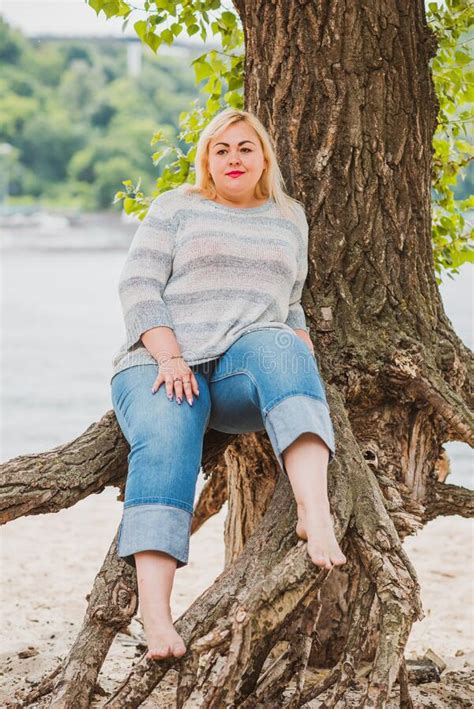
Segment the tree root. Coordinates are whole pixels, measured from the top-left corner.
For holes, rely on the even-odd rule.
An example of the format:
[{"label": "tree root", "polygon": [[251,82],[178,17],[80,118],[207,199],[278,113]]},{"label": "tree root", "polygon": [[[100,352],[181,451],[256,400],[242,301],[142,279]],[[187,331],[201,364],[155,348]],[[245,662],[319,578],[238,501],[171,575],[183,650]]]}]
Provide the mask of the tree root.
[{"label": "tree root", "polygon": [[375,587],[362,568],[359,578],[357,592],[350,610],[349,630],[346,645],[341,658],[337,664],[320,684],[305,691],[301,698],[300,706],[304,706],[313,699],[335,686],[334,690],[322,706],[337,706],[337,702],[342,701],[345,693],[356,674],[356,669],[363,647],[361,640],[361,628],[367,627],[375,595]]},{"label": "tree root", "polygon": [[[179,670],[177,701],[178,707],[222,707],[245,701],[269,706],[265,688],[272,697],[276,684],[266,681],[266,672],[259,680],[252,695],[248,694],[264,655],[257,647],[263,638],[272,637],[290,622],[292,611],[318,592],[328,573],[314,566],[306,553],[306,546],[301,540],[294,546],[295,509],[282,518],[281,511],[287,508],[289,485],[286,476],[280,475],[273,497],[260,526],[248,541],[242,553],[236,560],[175,624],[188,647],[187,653],[181,658],[168,658],[159,662],[147,660],[144,656],[105,705],[114,708],[139,706],[172,667]],[[381,643],[374,661],[364,702],[364,707],[382,707],[399,670],[405,644],[414,619],[421,616],[418,582],[387,511],[377,482],[351,438],[350,428],[346,426],[343,432],[350,455],[342,452],[338,464],[344,467],[330,481],[331,499],[343,499],[346,505],[332,505],[342,515],[335,520],[338,539],[342,539],[350,519],[355,548],[362,562],[368,581],[361,583],[357,609],[353,610],[355,620],[367,618],[374,592],[380,605]],[[348,639],[345,665],[334,681],[346,687],[357,657],[360,624],[357,620]],[[270,672],[273,679],[278,676],[280,697],[294,679],[287,668],[296,660],[285,652]],[[335,420],[344,423],[345,410],[339,395],[332,407]],[[307,655],[300,649],[297,660],[300,664],[299,678]],[[343,690],[336,687],[332,706]],[[358,492],[351,509],[351,490]],[[267,552],[259,559],[259,549]]]},{"label": "tree root", "polygon": [[369,682],[365,696],[360,706],[365,709],[371,707],[382,709],[385,705],[392,686],[398,674],[400,665],[413,622],[424,617],[419,596],[420,588],[412,566],[401,545],[397,548],[376,549],[362,537],[357,537],[355,543],[365,568],[369,572],[375,583],[377,596],[380,605],[379,618],[380,635],[373,666],[369,676]]},{"label": "tree root", "polygon": [[108,485],[122,486],[127,472],[127,444],[116,422],[114,411],[109,411],[100,421],[89,426],[83,434],[69,443],[57,447],[45,453],[18,456],[1,464],[0,503],[0,525],[22,516],[55,512],[68,508],[92,494],[101,492]]},{"label": "tree root", "polygon": [[199,495],[193,514],[191,525],[191,535],[198,531],[205,522],[213,516],[218,514],[227,500],[227,472],[225,462],[218,461],[214,463],[212,475],[208,478]]},{"label": "tree root", "polygon": [[50,706],[82,708],[86,709],[90,705],[100,670],[116,634],[126,628],[138,607],[138,593],[135,570],[116,555],[117,534],[95,579],[82,627],[74,644],[64,662],[42,681],[38,687],[22,699],[22,706],[27,706],[41,697],[49,695]]},{"label": "tree root", "polygon": [[[362,707],[383,707],[397,675],[407,639],[414,621],[423,617],[419,593],[420,589],[415,571],[403,548],[395,526],[385,507],[385,502],[375,477],[367,466],[354,461],[346,473],[352,477],[351,489],[357,493],[354,499],[351,537],[369,580],[373,583],[379,604],[379,616],[380,638]],[[343,420],[347,414],[341,402],[336,409]],[[355,441],[348,440],[345,449],[358,450]],[[350,425],[343,426],[347,438],[352,437]]]},{"label": "tree root", "polygon": [[[249,540],[246,549],[246,556],[242,555],[230,568],[220,575],[214,584],[192,604],[185,614],[175,622],[175,626],[187,645],[194,638],[210,632],[216,619],[227,614],[231,606],[232,596],[236,594],[239,588],[243,588],[250,578],[258,579],[264,573],[267,563],[271,565],[271,561],[278,552],[284,553],[294,545],[294,533],[287,534],[286,515],[277,514],[277,509],[288,508],[287,516],[292,512],[287,503],[288,497],[288,482],[283,478],[270,505],[270,517],[261,525],[260,534]],[[156,685],[166,674],[171,667],[182,665],[183,659],[169,658],[159,661],[147,660],[144,653],[129,675],[108,701],[107,706],[138,706],[151,692]],[[264,550],[270,554],[269,560],[264,554]]]},{"label": "tree root", "polygon": [[403,657],[400,663],[400,667],[398,677],[400,688],[400,709],[414,709],[414,705],[409,693],[409,688],[408,673],[405,658]]},{"label": "tree root", "polygon": [[428,497],[424,511],[423,520],[425,523],[439,516],[459,515],[466,518],[470,518],[474,516],[474,491],[460,486],[434,481],[428,490]]},{"label": "tree root", "polygon": [[[300,697],[305,681],[305,674],[313,640],[313,634],[320,608],[319,596],[321,590],[316,586],[294,610],[286,625],[282,626],[271,635],[267,636],[264,651],[260,650],[261,662],[257,668],[253,665],[252,682],[248,682],[249,676],[248,672],[242,677],[238,705],[242,709],[252,709],[257,706],[263,707],[274,706],[283,704],[287,707],[300,707]],[[268,651],[273,647],[275,651],[282,640],[286,645],[286,649],[277,651],[272,658]],[[267,667],[261,672],[266,659]]]},{"label": "tree root", "polygon": [[[102,492],[106,486],[117,486],[123,492],[127,471],[127,456],[129,447],[120,430],[113,411],[109,411],[96,423],[90,425],[82,435],[68,443],[43,453],[17,456],[1,464],[0,499],[0,525],[23,516],[56,512],[70,507],[90,495]],[[210,430],[205,434],[203,464],[209,466],[222,456],[233,436]]]},{"label": "tree root", "polygon": [[[419,403],[423,407],[430,406],[443,422],[445,427],[445,440],[454,440],[463,441],[474,447],[474,418],[471,406],[472,400],[465,401],[461,394],[443,378],[439,371],[429,364],[428,358],[419,342],[404,343],[406,348],[395,351],[388,357],[382,376],[386,381],[387,385],[396,385],[399,399],[402,397]],[[472,353],[466,351],[466,361],[458,361],[459,373],[457,387],[461,387],[466,381],[469,368],[472,362]]]},{"label": "tree root", "polygon": [[[198,706],[213,709],[224,706],[240,706],[242,698],[240,694],[240,677],[251,665],[261,637],[276,630],[287,623],[289,614],[310,593],[321,586],[328,572],[315,568],[309,560],[304,545],[297,545],[267,576],[261,583],[246,591],[244,596],[237,598],[228,618],[222,619],[210,634],[199,639],[191,646],[191,651],[205,657],[205,662],[200,661],[198,673],[190,687],[180,680],[178,690],[178,705],[184,707]],[[216,635],[221,642],[215,642]]]},{"label": "tree root", "polygon": [[[339,512],[334,524],[340,543],[347,531],[363,567],[345,648],[341,660],[319,686],[304,691],[304,682],[319,606],[319,592],[328,574],[313,565],[294,531],[296,515],[288,479],[281,472],[275,484],[271,473],[272,459],[259,435],[252,434],[258,452],[246,462],[248,470],[242,471],[242,457],[246,457],[238,442],[228,447],[233,437],[212,432],[207,433],[203,465],[216,465],[216,471],[203,489],[196,508],[193,532],[221,508],[231,488],[233,507],[242,507],[242,501],[248,498],[254,516],[238,520],[243,536],[237,535],[231,561],[215,583],[175,624],[189,649],[184,657],[153,661],[145,658],[145,653],[107,703],[106,707],[140,706],[171,668],[179,669],[178,707],[217,707],[236,703],[249,708],[284,700],[284,706],[298,706],[331,689],[324,707],[337,707],[356,672],[360,653],[360,626],[366,624],[376,594],[381,632],[363,707],[383,707],[397,674],[403,679],[403,650],[414,619],[422,617],[418,581],[399,539],[426,521],[440,514],[472,514],[472,491],[436,482],[426,507],[409,498],[409,488],[401,483],[397,487],[391,477],[363,457],[354,438],[341,396],[327,387],[342,452],[329,472],[330,507]],[[49,694],[52,707],[89,707],[100,669],[117,632],[127,626],[137,607],[136,572],[116,556],[115,539],[94,584],[82,629],[66,660],[24,699],[26,704]],[[28,497],[26,504],[17,502],[26,459],[28,476],[32,477],[32,459],[56,483],[58,449],[39,456],[23,456],[3,465],[12,494],[4,485],[4,500],[14,503],[4,506],[4,519],[60,509],[109,484],[123,484],[123,459],[127,454],[119,431],[108,415],[73,444],[60,447],[63,483],[56,499],[54,489],[42,487]],[[245,472],[254,474],[258,462],[262,483],[257,507],[254,503],[255,491],[243,478]],[[290,633],[290,647],[275,660],[268,655],[281,639],[281,632]],[[106,440],[111,442],[106,464],[94,467],[97,449]],[[77,485],[74,464],[88,465],[89,475]],[[275,491],[267,508],[266,499]]]}]

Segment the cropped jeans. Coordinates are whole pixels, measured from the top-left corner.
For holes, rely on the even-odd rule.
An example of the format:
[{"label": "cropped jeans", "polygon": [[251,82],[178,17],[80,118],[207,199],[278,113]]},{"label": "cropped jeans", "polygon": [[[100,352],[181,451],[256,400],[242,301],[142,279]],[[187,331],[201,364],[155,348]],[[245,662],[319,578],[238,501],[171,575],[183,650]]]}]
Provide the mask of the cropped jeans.
[{"label": "cropped jeans", "polygon": [[243,334],[217,359],[191,366],[199,386],[199,398],[193,394],[193,406],[189,405],[184,394],[181,404],[168,399],[164,382],[155,394],[150,391],[159,371],[159,364],[137,365],[118,372],[111,380],[112,403],[118,423],[130,447],[123,511],[118,538],[118,555],[131,565],[135,567],[134,553],[147,550],[159,550],[177,559],[177,569],[188,563],[190,533],[197,479],[201,467],[204,433],[209,429],[235,434],[266,430],[280,467],[286,473],[282,452],[304,432],[312,432],[318,435],[329,448],[329,462],[335,457],[334,433],[323,382],[320,376],[316,359],[307,346],[295,333],[279,328],[266,327]]}]

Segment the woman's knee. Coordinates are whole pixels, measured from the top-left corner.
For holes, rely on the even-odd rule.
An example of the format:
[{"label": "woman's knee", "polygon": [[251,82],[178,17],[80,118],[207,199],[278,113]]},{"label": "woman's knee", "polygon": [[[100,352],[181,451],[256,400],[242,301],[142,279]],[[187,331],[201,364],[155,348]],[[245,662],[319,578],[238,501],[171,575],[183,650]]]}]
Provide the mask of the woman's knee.
[{"label": "woman's knee", "polygon": [[310,360],[314,362],[314,358],[306,344],[293,332],[285,329],[275,329],[270,328],[247,334],[243,339],[249,338],[241,344],[240,358],[242,369],[248,372],[256,379],[263,375],[293,376],[304,370],[309,370]]},{"label": "woman's knee", "polygon": [[135,372],[127,370],[117,375],[112,387],[112,400],[115,413],[119,424],[130,445],[139,443],[152,445],[158,441],[161,445],[165,444],[176,445],[176,441],[183,440],[187,437],[195,437],[200,431],[204,431],[210,413],[211,403],[208,384],[204,376],[198,374],[199,397],[194,396],[192,407],[185,398],[179,405],[175,398],[169,400],[164,382],[156,392],[152,393],[151,388],[156,376],[155,368],[148,365],[144,372],[140,372],[137,367]]},{"label": "woman's knee", "polygon": [[319,376],[315,358],[306,344],[294,333],[283,330],[260,339],[253,349],[246,352],[244,367],[254,379],[256,383],[265,382],[270,386],[283,390],[287,389],[291,390],[300,388],[307,389],[310,381],[315,374]]}]

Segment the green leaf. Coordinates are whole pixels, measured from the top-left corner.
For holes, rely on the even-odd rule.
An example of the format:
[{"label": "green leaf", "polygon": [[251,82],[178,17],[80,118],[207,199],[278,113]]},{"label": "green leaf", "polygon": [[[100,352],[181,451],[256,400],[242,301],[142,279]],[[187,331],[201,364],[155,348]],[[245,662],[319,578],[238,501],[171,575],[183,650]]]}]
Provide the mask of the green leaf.
[{"label": "green leaf", "polygon": [[193,62],[194,69],[197,83],[199,83],[203,80],[213,75],[213,70],[211,65],[203,59],[200,59]]},{"label": "green leaf", "polygon": [[173,44],[174,39],[174,35],[172,31],[168,29],[166,29],[162,31],[160,36],[162,40],[163,40],[169,45]]},{"label": "green leaf", "polygon": [[139,38],[143,40],[147,30],[147,22],[143,20],[139,20],[134,23],[134,28]]},{"label": "green leaf", "polygon": [[88,3],[91,8],[95,10],[97,15],[98,15],[101,10],[102,10],[104,3],[107,0],[88,0]]}]

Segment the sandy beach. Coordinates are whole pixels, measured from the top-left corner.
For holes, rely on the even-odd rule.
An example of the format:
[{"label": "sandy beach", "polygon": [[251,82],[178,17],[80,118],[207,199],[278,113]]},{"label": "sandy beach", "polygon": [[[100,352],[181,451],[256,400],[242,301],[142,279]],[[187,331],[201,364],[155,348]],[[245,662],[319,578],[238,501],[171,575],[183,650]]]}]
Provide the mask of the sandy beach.
[{"label": "sandy beach", "polygon": [[[70,648],[80,628],[87,605],[86,599],[120,520],[121,503],[116,500],[117,490],[109,488],[99,496],[95,495],[60,513],[20,519],[9,524],[2,532],[3,617],[1,706],[15,699],[16,692],[32,685],[53,669]],[[448,666],[442,677],[453,671],[473,672],[474,664],[472,601],[472,522],[458,517],[434,519],[420,534],[405,541],[405,547],[417,570],[422,587],[422,600],[426,617],[414,626],[406,654],[407,658],[420,657],[429,649],[442,657]],[[186,609],[213,581],[222,569],[224,560],[223,529],[226,507],[191,538],[190,563],[177,572],[172,597],[173,619],[177,619]],[[98,679],[105,692],[111,692],[137,658],[137,649],[126,635],[120,633],[114,643]],[[133,634],[140,635],[142,626],[135,618],[129,627]],[[164,706],[156,699],[150,698],[143,707]],[[105,700],[98,699],[92,706],[100,707]],[[435,702],[417,706],[439,706]],[[426,691],[430,685],[420,685]],[[459,706],[469,706],[460,701]]]}]

